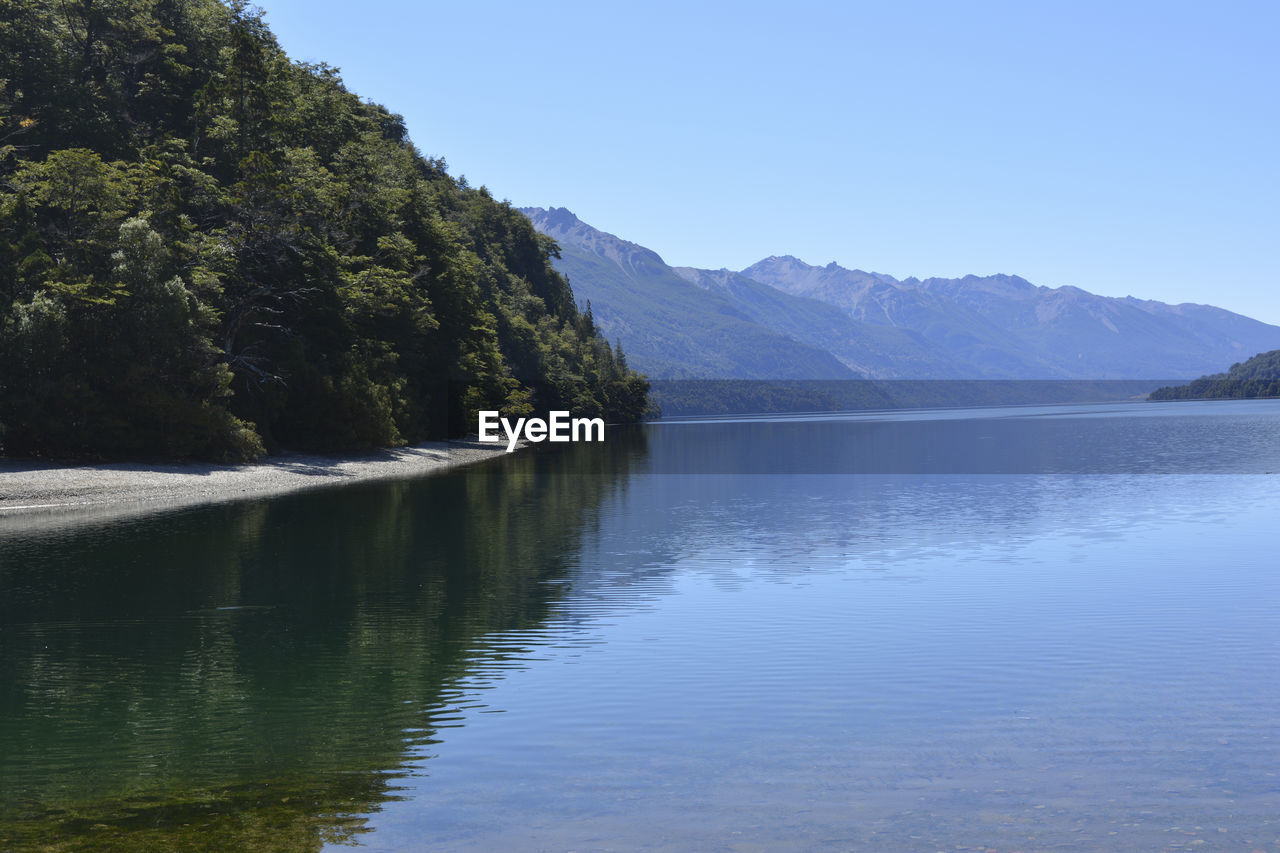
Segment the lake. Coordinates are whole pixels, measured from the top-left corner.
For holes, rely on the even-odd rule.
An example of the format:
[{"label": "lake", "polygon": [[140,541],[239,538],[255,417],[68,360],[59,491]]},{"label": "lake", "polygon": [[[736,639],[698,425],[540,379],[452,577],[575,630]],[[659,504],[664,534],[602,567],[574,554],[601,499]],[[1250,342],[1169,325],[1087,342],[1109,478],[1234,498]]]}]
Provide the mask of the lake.
[{"label": "lake", "polygon": [[0,849],[318,849],[356,844],[374,850],[1272,850],[1280,848],[1280,400],[896,412],[663,422],[611,433],[604,445],[541,448],[442,475],[58,527],[7,528],[0,541]]}]

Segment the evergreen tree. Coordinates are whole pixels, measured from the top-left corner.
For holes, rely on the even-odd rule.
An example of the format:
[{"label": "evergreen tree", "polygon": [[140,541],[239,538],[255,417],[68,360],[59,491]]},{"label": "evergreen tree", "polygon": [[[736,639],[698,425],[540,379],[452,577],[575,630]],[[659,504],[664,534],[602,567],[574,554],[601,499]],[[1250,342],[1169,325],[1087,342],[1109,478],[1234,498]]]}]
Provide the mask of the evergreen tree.
[{"label": "evergreen tree", "polygon": [[589,310],[579,312],[567,282],[550,266],[559,249],[508,204],[449,176],[443,161],[423,159],[408,140],[402,118],[347,91],[332,67],[290,62],[256,10],[241,0],[0,0],[0,447],[9,454],[247,459],[273,447],[337,451],[471,432],[481,407],[521,414],[563,408],[622,422],[643,416],[649,386],[600,335]]}]

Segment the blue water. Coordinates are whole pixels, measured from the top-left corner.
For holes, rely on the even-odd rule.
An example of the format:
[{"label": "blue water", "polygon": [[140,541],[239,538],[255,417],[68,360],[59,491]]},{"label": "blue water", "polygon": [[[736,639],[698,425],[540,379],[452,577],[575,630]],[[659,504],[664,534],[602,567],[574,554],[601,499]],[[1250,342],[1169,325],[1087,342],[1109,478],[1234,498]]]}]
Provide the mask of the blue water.
[{"label": "blue water", "polygon": [[10,839],[51,832],[71,847],[99,835],[171,846],[259,831],[304,848],[354,843],[376,850],[619,849],[684,850],[1280,850],[1280,576],[1278,564],[1280,401],[1157,406],[1153,404],[657,424],[597,446],[519,455],[448,476],[156,516],[104,526],[12,536],[2,544],[0,771]]}]

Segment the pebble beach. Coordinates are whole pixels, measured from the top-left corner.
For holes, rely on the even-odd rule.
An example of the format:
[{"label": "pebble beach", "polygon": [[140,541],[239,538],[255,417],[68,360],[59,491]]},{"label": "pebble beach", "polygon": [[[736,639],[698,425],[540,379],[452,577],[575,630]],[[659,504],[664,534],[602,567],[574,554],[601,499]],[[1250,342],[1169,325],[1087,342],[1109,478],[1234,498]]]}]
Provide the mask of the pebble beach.
[{"label": "pebble beach", "polygon": [[233,465],[118,463],[87,465],[65,465],[34,461],[0,459],[0,528],[79,516],[102,517],[224,501],[266,497],[304,490],[378,480],[415,477],[504,455],[505,446],[471,441],[433,442],[342,457],[294,454],[271,456],[257,462]]}]

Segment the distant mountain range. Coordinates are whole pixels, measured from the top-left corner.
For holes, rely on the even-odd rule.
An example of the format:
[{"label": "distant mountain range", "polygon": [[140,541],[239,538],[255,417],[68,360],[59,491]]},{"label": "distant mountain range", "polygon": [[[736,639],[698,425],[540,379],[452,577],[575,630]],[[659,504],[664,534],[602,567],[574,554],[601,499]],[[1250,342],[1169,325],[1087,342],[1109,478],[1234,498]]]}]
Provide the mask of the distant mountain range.
[{"label": "distant mountain range", "polygon": [[556,268],[567,275],[577,299],[590,301],[598,325],[608,337],[620,339],[632,365],[655,378],[831,379],[1119,379],[1193,377],[1280,346],[1280,328],[1211,306],[1097,296],[1075,287],[1047,288],[1010,275],[899,280],[887,275],[846,269],[837,265],[811,266],[792,256],[769,257],[739,272],[670,267],[654,251],[591,227],[565,208],[524,208],[536,228],[560,244]]}]

